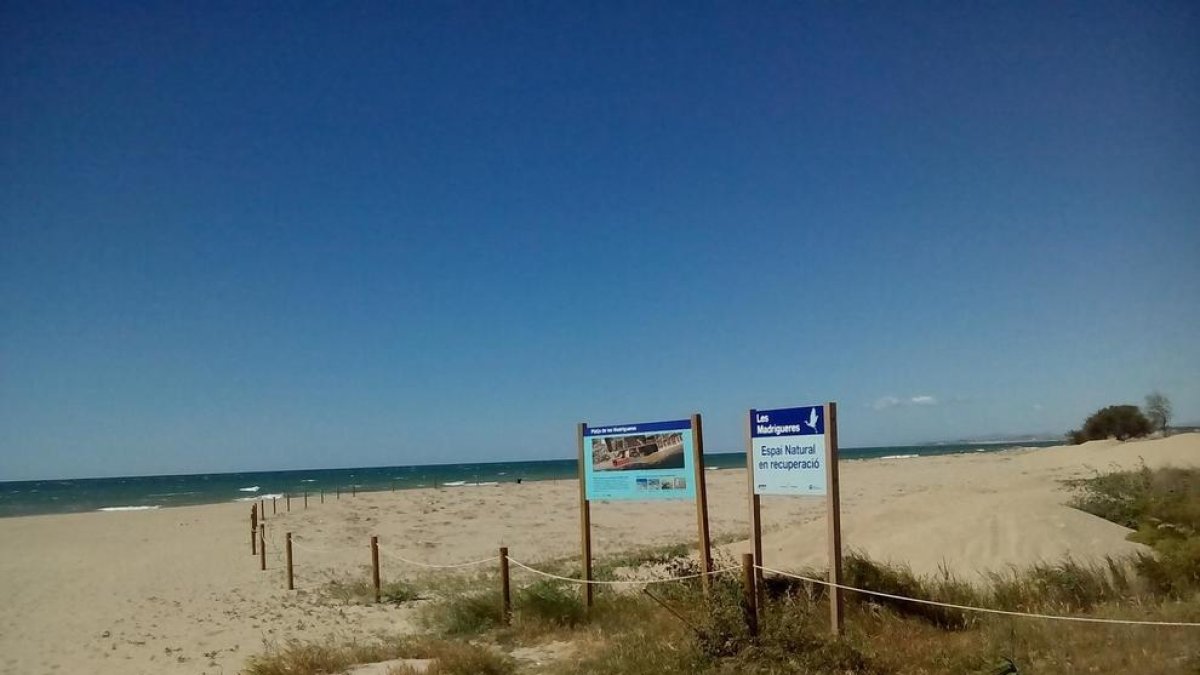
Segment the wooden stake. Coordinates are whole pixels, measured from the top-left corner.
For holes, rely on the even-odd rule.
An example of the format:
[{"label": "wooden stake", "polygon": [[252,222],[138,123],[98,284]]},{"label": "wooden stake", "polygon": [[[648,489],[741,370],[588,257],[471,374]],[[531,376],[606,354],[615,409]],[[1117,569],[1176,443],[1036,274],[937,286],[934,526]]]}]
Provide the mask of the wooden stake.
[{"label": "wooden stake", "polygon": [[826,444],[827,448],[826,470],[827,490],[827,512],[829,555],[829,582],[834,585],[830,587],[830,610],[831,630],[835,636],[839,636],[843,629],[843,592],[839,586],[842,582],[842,558],[840,504],[840,488],[838,466],[838,443],[836,402],[828,402],[825,406]]},{"label": "wooden stake", "polygon": [[257,544],[256,540],[257,524],[257,505],[253,505],[251,508],[250,525],[250,538],[252,553],[254,556],[257,552]]},{"label": "wooden stake", "polygon": [[290,512],[290,500],[291,498],[290,493],[285,493],[285,502],[286,512]]},{"label": "wooden stake", "polygon": [[352,497],[356,496],[356,485],[352,484],[351,486],[352,490]]},{"label": "wooden stake", "polygon": [[373,535],[371,541],[372,576],[374,591],[375,603],[381,603],[381,588],[378,537]]},{"label": "wooden stake", "polygon": [[499,552],[502,604],[502,623],[507,626],[511,624],[511,615],[512,613],[510,583],[508,549],[507,547],[500,547]]},{"label": "wooden stake", "polygon": [[292,536],[292,532],[286,532],[286,564],[287,586],[287,590],[294,590],[293,565]]},{"label": "wooden stake", "polygon": [[323,489],[321,489],[320,494],[320,503],[324,505],[325,499],[325,493]]},{"label": "wooden stake", "polygon": [[758,594],[756,590],[755,559],[753,554],[747,553],[742,555],[743,588],[745,619],[750,636],[755,638],[759,632],[758,619]]},{"label": "wooden stake", "polygon": [[587,497],[586,474],[586,465],[584,432],[587,424],[582,422],[577,426],[579,486],[581,527],[582,561],[583,591],[585,599],[585,606],[590,609],[593,605],[594,597],[592,579],[592,547],[590,525],[590,502]]},{"label": "wooden stake", "polygon": [[273,515],[277,514],[277,502],[275,497],[272,497],[272,511]]},{"label": "wooden stake", "polygon": [[309,496],[307,491],[305,491],[304,494],[304,509],[308,509],[308,496]]},{"label": "wooden stake", "polygon": [[[754,559],[758,565],[762,565],[763,558],[762,547],[761,507],[760,496],[756,493],[755,472],[753,453],[753,441],[752,432],[754,416],[754,410],[750,410],[747,417],[746,434],[746,448],[748,491],[750,503],[751,540]],[[762,571],[755,567],[755,587],[758,595],[756,599],[759,606],[763,605],[763,592]]]},{"label": "wooden stake", "polygon": [[260,566],[261,571],[266,571],[265,530],[265,525],[260,523],[259,528],[259,544]]},{"label": "wooden stake", "polygon": [[706,574],[701,578],[704,594],[708,596],[711,585],[711,577],[708,573],[713,570],[706,489],[705,472],[703,453],[703,436],[701,415],[697,413],[691,416],[691,425],[693,433],[696,499],[701,561],[702,570]]}]

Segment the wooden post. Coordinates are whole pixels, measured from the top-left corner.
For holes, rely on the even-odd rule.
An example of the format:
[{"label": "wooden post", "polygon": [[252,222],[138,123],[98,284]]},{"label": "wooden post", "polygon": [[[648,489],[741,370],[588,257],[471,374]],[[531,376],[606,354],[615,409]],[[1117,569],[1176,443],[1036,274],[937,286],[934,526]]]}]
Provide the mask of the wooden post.
[{"label": "wooden post", "polygon": [[325,499],[325,493],[323,489],[321,489],[320,492],[320,503],[324,505]]},{"label": "wooden post", "polygon": [[285,506],[286,512],[290,512],[290,500],[291,498],[290,493],[285,493]]},{"label": "wooden post", "polygon": [[272,511],[273,515],[277,514],[277,501],[275,497],[272,497]]},{"label": "wooden post", "polygon": [[705,470],[703,455],[703,441],[702,420],[700,414],[696,413],[691,416],[691,425],[693,433],[696,499],[701,563],[701,568],[705,575],[701,577],[703,591],[707,597],[711,586],[711,578],[709,573],[713,570],[706,489]]},{"label": "wooden post", "polygon": [[261,497],[258,501],[260,518],[261,520],[265,520],[265,504]]},{"label": "wooden post", "polygon": [[352,484],[351,486],[352,490],[352,497],[356,496],[356,485]]},{"label": "wooden post", "polygon": [[257,524],[258,520],[257,515],[257,504],[251,506],[250,526],[251,524],[250,532],[250,536],[252,555],[256,555],[257,551],[257,544],[256,540]]},{"label": "wooden post", "polygon": [[260,566],[261,571],[266,571],[265,530],[265,525],[260,523],[259,528],[259,544]]},{"label": "wooden post", "polygon": [[829,582],[834,585],[830,585],[830,612],[831,628],[834,635],[839,637],[843,628],[843,593],[839,586],[842,582],[842,559],[840,505],[840,490],[838,466],[838,443],[836,402],[828,402],[825,406],[825,416],[827,455],[826,462],[828,539],[829,549]]},{"label": "wooden post", "polygon": [[[752,548],[754,559],[761,566],[763,561],[762,544],[761,513],[761,501],[756,489],[752,431],[753,427],[755,411],[751,409],[747,417],[746,434],[746,448],[748,491],[750,502],[750,516]],[[755,566],[755,585],[758,605],[763,607],[763,592],[762,571]]]},{"label": "wooden post", "polygon": [[750,636],[754,637],[758,635],[758,607],[754,558],[753,554],[747,553],[742,555],[744,609],[745,618]]},{"label": "wooden post", "polygon": [[292,536],[292,532],[286,532],[286,565],[287,587],[288,590],[294,590],[293,565]]},{"label": "wooden post", "polygon": [[587,424],[582,422],[577,426],[579,487],[581,523],[582,561],[583,591],[585,599],[585,607],[590,609],[593,605],[594,597],[592,579],[592,547],[590,525],[590,502],[587,497],[585,443],[584,434]]},{"label": "wooden post", "polygon": [[378,539],[378,535],[372,535],[371,540],[372,576],[375,600],[376,604],[381,602],[381,585],[379,556]]},{"label": "wooden post", "polygon": [[308,509],[308,495],[307,489],[304,493],[304,509]]},{"label": "wooden post", "polygon": [[499,553],[501,584],[502,608],[502,624],[508,626],[511,622],[511,613],[512,615],[508,551],[508,547],[500,547]]}]

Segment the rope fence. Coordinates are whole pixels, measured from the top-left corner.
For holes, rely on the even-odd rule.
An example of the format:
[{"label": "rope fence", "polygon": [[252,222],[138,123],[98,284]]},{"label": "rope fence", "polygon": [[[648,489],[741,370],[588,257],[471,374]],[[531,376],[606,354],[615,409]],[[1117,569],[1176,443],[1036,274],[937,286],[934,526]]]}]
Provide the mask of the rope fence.
[{"label": "rope fence", "polygon": [[[1156,621],[1048,614],[957,604],[884,592],[802,575],[756,564],[752,554],[743,554],[742,564],[680,576],[661,578],[608,580],[583,579],[556,574],[536,567],[509,556],[507,547],[499,548],[499,554],[480,559],[454,563],[435,563],[411,559],[394,550],[380,545],[377,536],[372,536],[369,545],[363,547],[369,552],[376,603],[381,600],[380,554],[391,560],[415,567],[431,570],[456,570],[499,563],[502,603],[502,620],[507,624],[511,617],[510,564],[523,571],[540,577],[583,587],[599,586],[620,587],[676,583],[708,577],[715,577],[741,570],[746,621],[752,635],[756,635],[758,628],[758,598],[761,592],[759,572],[868,596],[903,602],[962,611],[1027,619],[1127,626],[1151,626],[1163,628],[1200,628],[1200,622],[1172,621]],[[274,562],[284,561],[288,589],[293,591],[294,564],[292,548],[320,556],[338,555],[339,550],[310,545],[287,531],[282,548],[272,528],[266,528],[264,511],[254,507],[251,516],[251,532],[252,552],[256,553],[262,570],[267,570],[266,560],[269,555]]]},{"label": "rope fence", "polygon": [[587,580],[553,574],[530,566],[510,557],[509,562],[527,571],[546,578],[582,585],[622,586],[631,585],[642,585],[679,582],[709,576],[716,576],[739,569],[737,565],[711,571],[674,577],[651,579],[610,580]]},{"label": "rope fence", "polygon": [[494,562],[498,560],[500,556],[494,556],[478,560],[448,564],[437,564],[418,561],[409,559],[399,554],[392,550],[380,546],[379,550],[390,558],[411,565],[428,569],[458,569],[486,564]]},{"label": "rope fence", "polygon": [[886,598],[899,601],[966,611],[1036,619],[1108,624],[1161,626],[1166,627],[1200,627],[1200,622],[1169,622],[1111,619],[1096,617],[1057,615],[996,609],[957,604],[916,598],[855,587],[778,570],[754,564],[755,569],[780,576],[876,597]]}]

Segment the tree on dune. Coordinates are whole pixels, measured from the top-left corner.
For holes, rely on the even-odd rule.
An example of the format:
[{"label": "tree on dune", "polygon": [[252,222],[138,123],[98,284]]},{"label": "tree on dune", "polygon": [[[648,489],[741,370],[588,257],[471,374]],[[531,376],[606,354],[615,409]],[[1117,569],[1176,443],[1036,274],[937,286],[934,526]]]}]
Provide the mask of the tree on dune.
[{"label": "tree on dune", "polygon": [[1137,406],[1129,405],[1114,405],[1103,408],[1086,419],[1082,429],[1069,432],[1068,437],[1072,443],[1079,444],[1087,441],[1113,438],[1122,441],[1132,438],[1146,436],[1153,430],[1153,425]]},{"label": "tree on dune", "polygon": [[1160,392],[1156,391],[1146,396],[1144,409],[1146,415],[1149,419],[1154,427],[1165,435],[1168,430],[1168,426],[1172,413],[1172,408],[1170,400]]}]

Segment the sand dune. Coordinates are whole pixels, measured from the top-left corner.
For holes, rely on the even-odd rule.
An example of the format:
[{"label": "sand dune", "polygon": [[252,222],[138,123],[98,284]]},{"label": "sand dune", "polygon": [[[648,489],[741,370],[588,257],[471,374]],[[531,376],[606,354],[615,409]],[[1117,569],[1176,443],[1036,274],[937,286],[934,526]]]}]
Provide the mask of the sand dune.
[{"label": "sand dune", "polygon": [[[942,566],[970,580],[983,571],[1063,559],[1096,560],[1106,555],[1124,555],[1149,549],[1125,540],[1128,529],[1065,506],[1070,496],[1060,482],[1118,468],[1172,465],[1200,465],[1200,435],[1190,434],[1160,440],[1123,443],[1108,441],[1044,449],[849,463],[843,469],[843,544],[876,558],[908,563],[917,572],[936,573]],[[826,565],[826,535],[823,505],[816,499],[801,500],[776,497],[764,500],[764,561],[769,566]],[[750,550],[747,543],[725,547],[734,554]]]},{"label": "sand dune", "polygon": [[[574,480],[366,494],[302,508],[294,499],[292,512],[267,517],[271,569],[262,573],[249,551],[246,503],[150,510],[0,519],[0,673],[237,673],[248,655],[261,651],[264,641],[409,629],[412,610],[341,606],[322,599],[317,591],[332,577],[365,578],[370,534],[381,536],[384,576],[412,578],[435,573],[404,565],[394,555],[438,564],[488,557],[507,544],[515,558],[528,562],[578,554],[577,486]],[[883,559],[906,561],[919,571],[935,571],[940,564],[968,577],[982,570],[1071,556],[1082,558],[1135,551],[1123,528],[1063,506],[1068,496],[1058,481],[1118,467],[1200,464],[1200,435],[1190,434],[1161,440],[982,454],[843,463],[844,544]],[[695,513],[692,504],[599,503],[592,506],[596,554],[695,539]],[[766,563],[783,568],[824,564],[825,533],[823,500],[776,497],[764,500]],[[745,473],[736,469],[708,472],[713,533],[728,539],[746,535],[748,519]],[[284,531],[295,532],[298,593],[284,590],[280,552]],[[722,547],[728,555],[746,549],[744,542]]]}]

